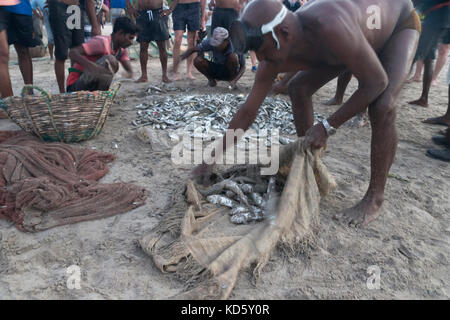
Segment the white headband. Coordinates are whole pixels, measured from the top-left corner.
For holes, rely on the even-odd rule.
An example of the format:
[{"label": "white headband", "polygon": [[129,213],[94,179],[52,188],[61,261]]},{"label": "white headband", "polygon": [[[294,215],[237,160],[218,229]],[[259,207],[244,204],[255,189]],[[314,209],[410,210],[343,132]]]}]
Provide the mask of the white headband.
[{"label": "white headband", "polygon": [[262,25],[261,30],[263,34],[267,34],[267,33],[271,32],[273,37],[277,44],[277,49],[279,50],[280,49],[280,45],[277,37],[274,31],[274,28],[280,24],[285,18],[288,12],[287,8],[283,5],[279,13],[275,16],[273,20],[266,24]]}]

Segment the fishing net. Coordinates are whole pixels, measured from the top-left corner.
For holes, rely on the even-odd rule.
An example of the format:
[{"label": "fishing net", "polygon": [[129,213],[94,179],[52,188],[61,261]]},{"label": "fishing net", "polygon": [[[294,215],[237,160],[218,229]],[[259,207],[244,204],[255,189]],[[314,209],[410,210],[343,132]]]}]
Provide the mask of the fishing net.
[{"label": "fishing net", "polygon": [[35,232],[62,225],[102,218],[129,211],[144,204],[146,196],[143,188],[130,184],[123,183],[111,184],[98,184],[98,180],[108,173],[109,169],[107,164],[114,160],[114,155],[89,149],[78,148],[62,143],[43,143],[36,138],[21,131],[0,131],[0,219],[5,219],[14,223],[18,229],[30,232]]},{"label": "fishing net", "polygon": [[291,248],[293,252],[313,241],[319,222],[319,205],[320,197],[325,195],[335,188],[336,184],[320,158],[321,151],[312,151],[305,148],[303,142],[300,140],[285,147],[280,154],[280,168],[278,174],[285,182],[281,196],[272,209],[272,213],[263,221],[249,224],[235,225],[230,222],[229,208],[215,206],[205,202],[194,182],[188,180],[185,195],[190,206],[186,212],[169,212],[152,232],[140,240],[141,247],[152,257],[155,264],[163,273],[172,272],[188,283],[186,290],[173,298],[178,299],[227,299],[232,291],[240,271],[255,265],[253,271],[254,279],[258,278],[276,246]]}]

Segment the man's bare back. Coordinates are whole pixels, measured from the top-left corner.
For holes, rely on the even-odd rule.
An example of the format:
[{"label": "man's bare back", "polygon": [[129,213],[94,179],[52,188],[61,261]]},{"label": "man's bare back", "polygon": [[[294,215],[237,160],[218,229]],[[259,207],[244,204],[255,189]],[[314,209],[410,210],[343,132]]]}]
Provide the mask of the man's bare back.
[{"label": "man's bare back", "polygon": [[163,7],[163,0],[138,0],[138,4],[137,9],[140,10],[149,10],[158,9]]},{"label": "man's bare back", "polygon": [[[388,9],[383,9],[386,5],[386,0],[314,0],[307,3],[301,9],[294,13],[305,28],[304,37],[308,46],[308,50],[301,49],[301,55],[292,52],[288,60],[283,62],[283,69],[278,72],[286,72],[303,69],[308,69],[320,64],[335,65],[341,65],[346,63],[338,58],[335,53],[331,50],[328,42],[335,40],[342,41],[344,37],[351,41],[362,41],[358,37],[363,37],[375,52],[379,52],[390,38],[395,31],[396,26],[407,18],[414,9],[410,0],[396,0],[394,5],[390,5]],[[369,29],[368,24],[373,16],[373,12],[367,13],[368,8],[372,6],[378,6],[379,10],[380,29]],[[339,34],[339,38],[333,37],[326,39],[322,36],[325,29],[329,29],[334,35]],[[349,48],[341,48],[339,49],[345,51]]]},{"label": "man's bare back", "polygon": [[243,1],[241,0],[213,0],[211,1],[212,5],[216,8],[229,8],[234,9],[237,11],[239,11],[241,9]]}]

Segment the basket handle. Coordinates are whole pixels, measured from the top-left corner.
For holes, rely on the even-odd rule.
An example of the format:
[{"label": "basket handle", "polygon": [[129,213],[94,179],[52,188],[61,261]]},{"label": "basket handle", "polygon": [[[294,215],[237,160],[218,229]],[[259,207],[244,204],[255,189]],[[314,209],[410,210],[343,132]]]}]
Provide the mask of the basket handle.
[{"label": "basket handle", "polygon": [[[108,96],[110,94],[112,94],[112,98],[111,98],[113,101],[117,93],[121,86],[121,82],[119,81],[118,81],[113,84],[112,84],[110,88],[107,92]],[[101,118],[99,115],[95,128],[87,139],[93,138],[91,137],[98,132],[100,124],[100,120]],[[106,97],[103,103],[103,104],[100,115],[101,114],[103,114],[106,104],[108,100],[108,97]]]},{"label": "basket handle", "polygon": [[39,132],[36,127],[34,120],[31,116],[27,106],[26,105],[23,100],[24,100],[25,96],[25,91],[29,89],[35,89],[42,93],[46,99],[46,102],[48,109],[50,117],[51,123],[60,141],[61,142],[65,142],[64,141],[54,121],[52,109],[51,104],[51,99],[49,94],[43,89],[37,86],[33,85],[25,85],[22,90],[21,93],[23,105],[26,112],[33,125],[34,131],[39,137],[43,140]]}]

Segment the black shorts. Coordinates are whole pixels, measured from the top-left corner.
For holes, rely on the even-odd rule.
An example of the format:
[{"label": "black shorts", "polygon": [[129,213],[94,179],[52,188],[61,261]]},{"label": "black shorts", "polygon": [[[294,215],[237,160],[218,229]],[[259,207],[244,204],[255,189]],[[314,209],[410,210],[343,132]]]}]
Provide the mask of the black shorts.
[{"label": "black shorts", "polygon": [[5,10],[2,9],[4,8],[0,6],[0,32],[7,29],[9,20],[9,12]]},{"label": "black shorts", "polygon": [[442,43],[445,44],[450,44],[450,29],[447,29],[447,31],[445,35],[443,37]]},{"label": "black shorts", "polygon": [[199,1],[192,3],[185,3],[177,4],[172,14],[173,24],[173,30],[181,30],[185,31],[187,26],[187,31],[196,31],[200,30],[201,10]]},{"label": "black shorts", "polygon": [[24,15],[4,11],[7,13],[6,15],[2,14],[2,24],[6,26],[8,42],[9,45],[13,44],[17,44],[21,45],[25,47],[34,47],[40,44],[40,42],[34,32],[32,16]]},{"label": "black shorts", "polygon": [[439,26],[437,27],[430,24],[422,24],[422,32],[420,36],[419,41],[418,47],[414,61],[421,60],[435,60],[437,56],[436,52],[440,42],[446,33],[448,29],[444,29]]},{"label": "black shorts", "polygon": [[162,41],[168,40],[170,38],[168,28],[168,24],[167,19],[161,16],[162,9],[157,9],[149,11],[149,12],[145,10],[141,11],[139,16],[136,20],[136,23],[139,27],[141,29],[138,34],[137,41],[139,42]]},{"label": "black shorts", "polygon": [[[73,29],[69,29],[67,23],[69,18],[73,14],[68,14],[67,11],[68,6],[55,0],[49,0],[49,20],[54,39],[55,53],[55,58],[58,60],[66,60],[68,57],[68,53],[69,49],[79,46],[84,42],[84,11],[80,10],[81,15],[78,26],[77,24]],[[70,22],[76,21],[71,18]]]},{"label": "black shorts", "polygon": [[225,81],[232,81],[230,73],[225,64],[221,64],[210,61],[209,60],[208,67],[208,72],[209,74],[213,79]]},{"label": "black shorts", "polygon": [[229,8],[215,8],[212,15],[211,29],[212,33],[216,27],[222,27],[228,30],[229,31],[232,23],[236,20],[237,20],[239,16],[237,12],[233,9]]}]

